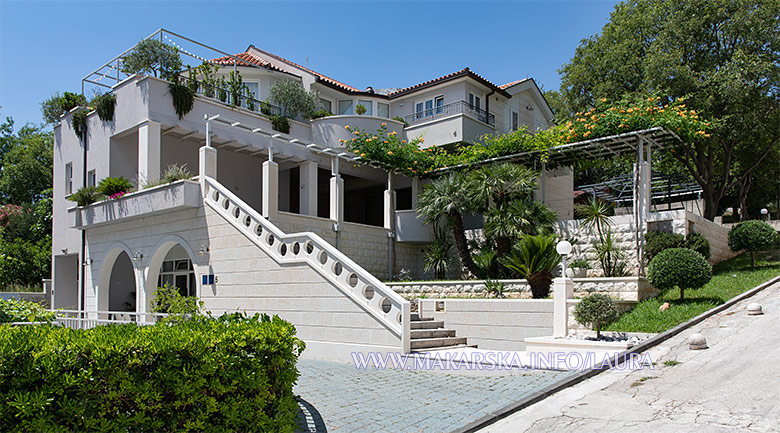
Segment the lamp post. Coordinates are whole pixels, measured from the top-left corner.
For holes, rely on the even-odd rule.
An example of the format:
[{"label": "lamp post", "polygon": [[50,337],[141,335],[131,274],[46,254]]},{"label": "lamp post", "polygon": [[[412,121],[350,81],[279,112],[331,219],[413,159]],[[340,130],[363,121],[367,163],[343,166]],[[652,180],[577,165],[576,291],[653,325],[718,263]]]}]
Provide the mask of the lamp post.
[{"label": "lamp post", "polygon": [[566,270],[566,260],[567,256],[571,253],[572,249],[571,243],[565,240],[561,240],[563,241],[558,242],[556,246],[556,250],[559,255],[561,255],[562,261],[562,277],[567,278]]},{"label": "lamp post", "polygon": [[767,208],[763,208],[760,210],[761,216],[762,214],[762,219],[767,220],[768,220],[768,210]]}]

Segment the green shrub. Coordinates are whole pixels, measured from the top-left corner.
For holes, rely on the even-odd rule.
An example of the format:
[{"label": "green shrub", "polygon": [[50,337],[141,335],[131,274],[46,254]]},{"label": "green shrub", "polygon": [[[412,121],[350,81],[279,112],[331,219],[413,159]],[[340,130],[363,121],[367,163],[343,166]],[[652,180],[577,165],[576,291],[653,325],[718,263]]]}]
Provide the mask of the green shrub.
[{"label": "green shrub", "polygon": [[0,423],[3,431],[109,431],[156,432],[213,431],[290,432],[294,428],[297,409],[293,386],[298,377],[296,362],[304,346],[292,325],[276,317],[250,317],[235,314],[217,319],[200,317],[191,321],[144,326],[129,325],[106,325],[87,330],[77,330],[43,325],[18,327],[0,326],[0,394],[4,396],[0,408]]},{"label": "green shrub", "polygon": [[110,197],[123,192],[130,192],[134,187],[131,181],[123,177],[106,177],[100,181],[97,187],[98,191],[99,192],[104,195]]},{"label": "green shrub", "polygon": [[287,134],[289,134],[290,130],[290,125],[287,117],[278,115],[271,115],[270,118],[272,124],[272,128],[277,131]]},{"label": "green shrub", "polygon": [[505,283],[500,281],[494,280],[488,278],[484,281],[486,293],[487,295],[491,295],[497,298],[505,298],[505,293],[504,295],[505,287]]},{"label": "green shrub", "polygon": [[709,241],[702,235],[698,233],[692,232],[687,235],[685,241],[685,247],[691,249],[700,253],[705,259],[709,260],[711,256],[711,253]]},{"label": "green shrub", "polygon": [[325,117],[334,116],[332,115],[334,114],[327,110],[321,109],[313,113],[312,118],[313,119],[321,118]]},{"label": "green shrub", "polygon": [[751,220],[739,223],[730,230],[728,234],[728,244],[731,250],[735,252],[746,250],[750,252],[751,258],[751,268],[755,267],[755,252],[773,247],[778,240],[778,232],[770,225],[764,222],[756,220]]},{"label": "green shrub", "polygon": [[294,118],[300,114],[304,119],[310,119],[317,109],[317,104],[319,100],[319,94],[315,91],[306,91],[300,82],[289,80],[279,80],[272,85],[269,90],[270,94],[270,101],[281,107],[284,115],[289,117]]},{"label": "green shrub", "polygon": [[47,310],[41,305],[37,303],[28,301],[12,299],[0,300],[0,323],[21,322],[51,322],[55,320],[55,314]]},{"label": "green shrub", "polygon": [[582,299],[576,306],[574,312],[574,317],[577,322],[583,325],[591,324],[596,332],[596,339],[600,338],[600,332],[602,328],[607,326],[616,321],[620,315],[618,311],[616,303],[607,295],[596,293]]},{"label": "green shrub", "polygon": [[356,114],[361,115],[365,114],[367,112],[367,108],[363,105],[362,104],[358,104],[357,106],[356,104],[355,110]]},{"label": "green shrub", "polygon": [[405,127],[408,127],[409,125],[405,120],[403,117],[398,116],[394,116],[392,119],[397,121],[403,123]]},{"label": "green shrub", "polygon": [[710,281],[712,274],[712,268],[701,254],[688,248],[670,248],[661,252],[652,259],[648,267],[647,274],[649,282],[656,288],[660,290],[666,290],[678,287],[680,291],[680,299],[684,299],[684,290],[700,288]]},{"label": "green shrub", "polygon": [[710,246],[709,242],[703,235],[696,233],[689,233],[686,238],[681,234],[651,231],[646,233],[645,237],[646,241],[644,249],[645,256],[648,262],[652,260],[657,254],[664,250],[671,248],[688,248],[698,252],[708,260],[710,257]]},{"label": "green shrub", "polygon": [[194,315],[199,314],[203,306],[203,301],[199,301],[196,296],[190,296],[182,295],[179,288],[172,286],[167,282],[163,287],[159,287],[155,290],[151,304],[151,311],[155,313],[165,313],[175,315]]},{"label": "green shrub", "polygon": [[146,74],[153,73],[156,78],[158,76],[172,82],[178,81],[178,76],[182,67],[182,62],[177,48],[162,41],[157,39],[144,39],[136,44],[132,51],[123,57],[121,71],[128,75],[137,74]]},{"label": "green shrub", "polygon": [[645,240],[644,253],[647,260],[650,261],[660,252],[670,248],[680,248],[684,247],[685,239],[684,235],[675,233],[650,231],[645,234]]},{"label": "green shrub", "polygon": [[94,186],[88,186],[81,188],[74,193],[69,196],[68,200],[76,202],[78,206],[86,206],[101,200],[105,198],[105,195],[98,190],[98,187]]},{"label": "green shrub", "polygon": [[111,93],[105,93],[94,97],[90,103],[91,106],[94,106],[99,118],[103,121],[113,121],[116,102],[116,96]]}]

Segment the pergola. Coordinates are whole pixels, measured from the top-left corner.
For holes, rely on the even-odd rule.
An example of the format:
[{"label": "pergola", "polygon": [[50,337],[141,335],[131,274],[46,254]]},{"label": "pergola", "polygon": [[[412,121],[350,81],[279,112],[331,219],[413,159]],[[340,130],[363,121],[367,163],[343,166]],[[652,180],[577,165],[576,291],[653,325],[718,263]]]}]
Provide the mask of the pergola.
[{"label": "pergola", "polygon": [[[651,181],[650,203],[662,204],[666,203],[670,211],[672,200],[698,197],[702,190],[700,185],[682,176],[669,175],[656,172],[652,172]],[[617,207],[625,207],[629,204],[633,204],[633,177],[630,173],[615,177],[603,182],[576,186],[575,190],[582,191],[600,199],[613,203]]]},{"label": "pergola", "polygon": [[[548,166],[558,167],[563,166],[570,166],[577,162],[584,160],[600,161],[620,157],[635,155],[636,161],[633,172],[624,179],[624,185],[630,185],[635,231],[635,236],[639,273],[645,275],[643,252],[645,240],[644,236],[654,195],[652,187],[654,177],[651,170],[652,152],[669,149],[685,144],[681,138],[673,132],[661,127],[654,128],[635,131],[566,144],[546,149],[521,152],[472,163],[447,168],[447,170],[485,165],[500,162],[519,162],[533,167],[540,160],[542,173],[546,172]],[[544,191],[544,175],[542,175],[540,188]],[[693,185],[681,186],[685,191],[690,190]]]}]

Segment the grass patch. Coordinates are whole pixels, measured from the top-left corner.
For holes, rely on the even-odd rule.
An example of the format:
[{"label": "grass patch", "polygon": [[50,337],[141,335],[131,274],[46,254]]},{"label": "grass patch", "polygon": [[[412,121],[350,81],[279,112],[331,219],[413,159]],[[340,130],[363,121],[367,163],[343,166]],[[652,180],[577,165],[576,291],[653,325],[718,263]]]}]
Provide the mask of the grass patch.
[{"label": "grass patch", "polygon": [[645,376],[636,381],[631,384],[631,387],[636,387],[642,385],[645,381],[653,379],[655,379],[658,377],[649,376]]},{"label": "grass patch", "polygon": [[[667,330],[725,302],[730,299],[760,284],[780,275],[780,251],[758,253],[755,270],[750,270],[750,258],[747,253],[715,265],[711,281],[700,289],[686,291],[684,300],[679,300],[679,289],[669,290],[656,297],[639,302],[634,309],[624,315],[616,322],[605,329],[608,331],[658,333]],[[670,308],[666,311],[659,311],[659,307],[666,302],[670,302]]]},{"label": "grass patch", "polygon": [[680,362],[675,360],[667,360],[663,362],[663,364],[664,366],[669,367],[675,366],[680,364]]}]

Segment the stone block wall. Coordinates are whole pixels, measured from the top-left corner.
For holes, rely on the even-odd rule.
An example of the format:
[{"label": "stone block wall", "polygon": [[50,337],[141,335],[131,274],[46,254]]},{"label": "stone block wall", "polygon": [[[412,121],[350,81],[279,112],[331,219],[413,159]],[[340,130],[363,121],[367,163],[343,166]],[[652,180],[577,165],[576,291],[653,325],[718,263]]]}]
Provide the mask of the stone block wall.
[{"label": "stone block wall", "polygon": [[[644,278],[632,277],[624,277],[620,278],[574,278],[574,297],[581,298],[593,293],[601,293],[606,294],[617,300],[630,301],[639,301],[659,294]],[[485,283],[480,280],[469,280],[465,281],[396,282],[386,284],[401,295],[407,298],[486,298]],[[505,294],[508,299],[531,299],[530,288],[525,280],[519,279],[517,280],[499,280],[505,284]]]}]

